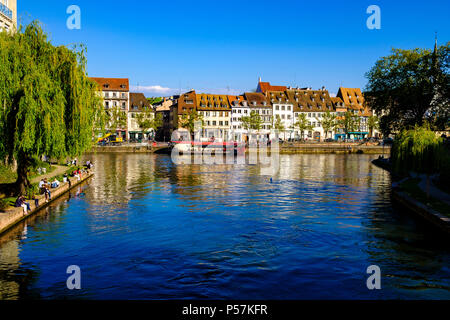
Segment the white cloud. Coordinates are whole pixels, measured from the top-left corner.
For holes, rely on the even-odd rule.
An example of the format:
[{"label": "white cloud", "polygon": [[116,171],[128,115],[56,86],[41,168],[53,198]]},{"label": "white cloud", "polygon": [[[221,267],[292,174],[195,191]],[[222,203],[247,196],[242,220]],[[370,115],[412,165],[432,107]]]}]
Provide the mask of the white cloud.
[{"label": "white cloud", "polygon": [[144,93],[148,95],[159,96],[168,96],[179,93],[179,89],[176,89],[165,87],[158,85],[155,85],[151,86],[131,86],[131,91],[136,92],[140,92]]}]

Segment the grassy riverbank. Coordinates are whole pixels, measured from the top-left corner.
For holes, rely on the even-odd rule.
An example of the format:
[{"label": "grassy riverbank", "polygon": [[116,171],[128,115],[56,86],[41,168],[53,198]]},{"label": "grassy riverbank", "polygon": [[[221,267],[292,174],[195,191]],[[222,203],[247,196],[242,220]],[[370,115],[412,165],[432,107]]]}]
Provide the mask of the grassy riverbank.
[{"label": "grassy riverbank", "polygon": [[[14,183],[17,179],[17,172],[14,170],[9,166],[2,164],[0,164],[0,184],[7,184]],[[42,176],[42,177],[51,175],[54,170],[55,170],[57,166],[53,165],[51,165],[45,162],[41,162],[38,166],[40,168],[45,168],[47,173],[43,174],[38,174],[40,173],[36,169],[32,169],[30,172],[29,177],[30,181],[38,177]]]}]

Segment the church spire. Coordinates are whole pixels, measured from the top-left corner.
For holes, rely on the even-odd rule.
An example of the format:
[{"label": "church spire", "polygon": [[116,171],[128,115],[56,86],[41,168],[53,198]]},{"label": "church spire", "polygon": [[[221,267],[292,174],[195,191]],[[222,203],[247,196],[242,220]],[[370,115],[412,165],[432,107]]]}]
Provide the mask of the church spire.
[{"label": "church spire", "polygon": [[435,41],[434,52],[436,55],[437,51],[437,32],[435,32]]}]

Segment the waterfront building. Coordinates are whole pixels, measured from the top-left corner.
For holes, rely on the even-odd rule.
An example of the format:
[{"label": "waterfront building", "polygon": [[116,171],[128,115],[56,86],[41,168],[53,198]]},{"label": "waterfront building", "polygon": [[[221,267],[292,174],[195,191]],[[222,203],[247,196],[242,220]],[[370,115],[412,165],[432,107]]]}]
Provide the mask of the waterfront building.
[{"label": "waterfront building", "polygon": [[12,31],[16,29],[17,25],[17,0],[0,0],[0,32],[3,31]]},{"label": "waterfront building", "polygon": [[143,119],[147,119],[152,120],[155,116],[153,108],[143,93],[130,93],[130,106],[128,114],[128,127],[129,139],[133,141],[140,141],[144,139],[150,139],[154,138],[155,134],[154,129],[148,129],[144,132],[139,125],[138,120],[139,115],[143,115]]},{"label": "waterfront building", "polygon": [[195,89],[180,95],[178,99],[174,100],[172,106],[171,104],[170,109],[168,123],[163,125],[168,127],[170,132],[170,140],[172,140],[172,133],[176,130],[178,130],[178,133],[184,132],[183,137],[186,139],[190,139],[190,136],[186,128],[182,128],[179,120],[180,117],[187,116],[189,113],[197,111],[197,101]]},{"label": "waterfront building", "polygon": [[175,95],[170,97],[164,97],[162,101],[153,105],[155,112],[155,116],[161,115],[162,121],[162,126],[157,130],[156,135],[156,140],[161,141],[170,141],[172,130],[173,132],[173,124],[170,120],[171,114],[171,109],[174,104],[176,104],[180,96],[179,95]]},{"label": "waterfront building", "polygon": [[236,96],[228,95],[228,100],[231,107],[231,129],[233,133],[232,139],[236,141],[246,141],[247,137],[248,131],[247,129],[243,127],[242,121],[242,117],[250,117],[250,107],[247,100],[242,96]]},{"label": "waterfront building", "polygon": [[98,83],[99,93],[103,99],[105,109],[110,116],[112,116],[113,112],[120,112],[123,118],[123,124],[117,125],[115,129],[111,127],[113,122],[110,122],[107,130],[116,132],[124,141],[129,139],[128,128],[127,129],[128,121],[128,116],[130,96],[129,91],[129,78],[105,78],[93,77],[92,80]]},{"label": "waterfront building", "polygon": [[353,113],[356,118],[356,123],[354,132],[349,132],[348,134],[351,139],[360,140],[368,137],[369,133],[368,122],[368,118],[373,115],[371,111],[365,103],[363,95],[359,88],[346,88],[340,87],[337,95],[344,103],[347,109]]},{"label": "waterfront building", "polygon": [[225,95],[203,94],[196,94],[197,110],[202,117],[203,121],[203,126],[201,134],[201,140],[207,140],[226,141],[228,138],[228,134],[230,130],[232,109],[228,97]]},{"label": "waterfront building", "polygon": [[297,89],[299,88],[289,88],[286,92],[289,100],[294,107],[294,137],[297,138],[302,137],[302,133],[296,125],[299,120],[299,117],[302,113],[305,114],[309,125],[312,126],[312,130],[303,131],[303,137],[320,141],[328,137],[332,138],[333,130],[332,128],[325,132],[322,124],[322,120],[326,112],[330,112],[331,114],[335,114],[335,110],[329,92],[323,87],[319,90],[313,90],[310,88]]},{"label": "waterfront building", "polygon": [[[336,121],[339,121],[343,119],[347,110],[347,109],[342,99],[338,97],[332,97],[331,99],[335,110],[336,112]],[[346,137],[346,135],[343,128],[337,127],[335,130],[334,139],[337,140],[344,140]]]},{"label": "waterfront building", "polygon": [[292,101],[290,101],[286,91],[265,91],[265,95],[269,100],[272,106],[272,114],[273,128],[276,129],[274,124],[281,120],[284,129],[280,133],[280,137],[284,140],[291,138],[294,131],[294,106]]},{"label": "waterfront building", "polygon": [[273,109],[272,111],[272,106],[268,101],[267,97],[261,93],[247,93],[249,92],[243,94],[250,107],[250,110],[256,112],[261,118],[262,122],[261,126],[260,133],[265,134],[269,134],[272,127],[273,119],[272,115]]}]

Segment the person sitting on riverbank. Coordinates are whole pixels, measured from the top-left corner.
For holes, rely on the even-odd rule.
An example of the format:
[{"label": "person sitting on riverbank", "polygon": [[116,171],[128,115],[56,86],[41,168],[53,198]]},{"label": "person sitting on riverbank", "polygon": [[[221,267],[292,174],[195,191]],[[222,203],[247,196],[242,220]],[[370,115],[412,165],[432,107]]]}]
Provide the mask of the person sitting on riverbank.
[{"label": "person sitting on riverbank", "polygon": [[41,180],[39,184],[39,188],[42,195],[44,193],[46,202],[49,202],[47,201],[51,200],[51,192],[49,186],[49,185],[46,178],[45,178]]},{"label": "person sitting on riverbank", "polygon": [[86,167],[89,171],[93,166],[93,163],[89,160],[87,160],[86,163]]},{"label": "person sitting on riverbank", "polygon": [[52,188],[58,188],[60,186],[60,182],[55,178],[56,179],[52,182],[51,187]]},{"label": "person sitting on riverbank", "polygon": [[21,195],[21,196],[18,197],[15,203],[15,207],[22,207],[25,215],[29,212],[27,211],[31,211],[31,208],[29,203],[27,202],[25,202],[25,197]]},{"label": "person sitting on riverbank", "polygon": [[73,174],[74,177],[77,178],[78,181],[82,180],[81,179],[81,171],[78,169],[74,171]]}]

